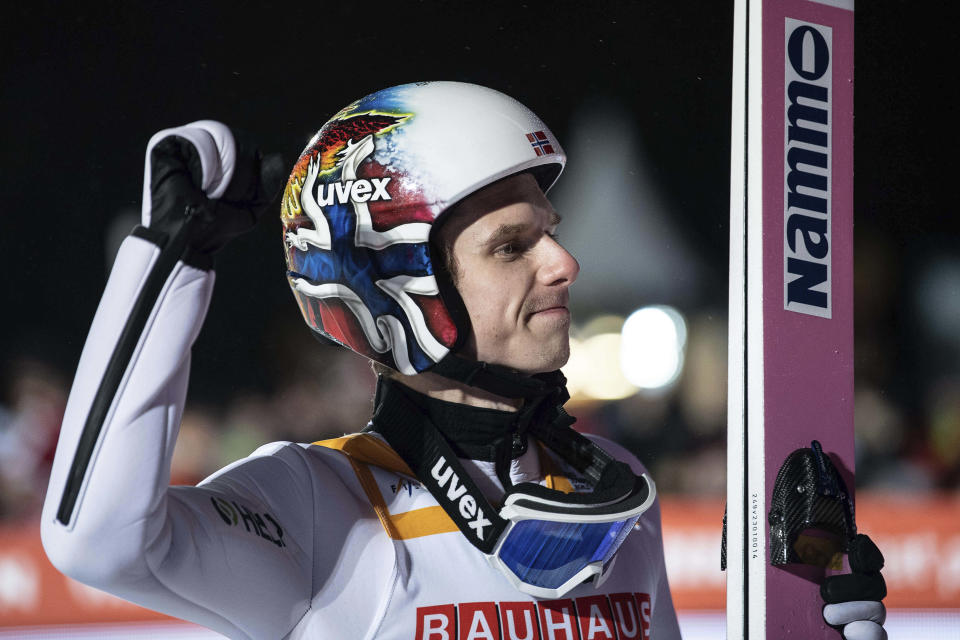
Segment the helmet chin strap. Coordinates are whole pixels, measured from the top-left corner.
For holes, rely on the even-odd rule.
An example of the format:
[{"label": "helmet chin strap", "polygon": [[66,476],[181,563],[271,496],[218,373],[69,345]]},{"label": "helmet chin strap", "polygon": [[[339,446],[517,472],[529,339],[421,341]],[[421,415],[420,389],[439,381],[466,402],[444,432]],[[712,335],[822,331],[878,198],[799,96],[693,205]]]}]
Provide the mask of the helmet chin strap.
[{"label": "helmet chin strap", "polygon": [[504,366],[467,359],[450,352],[439,362],[428,370],[433,373],[511,399],[534,399],[555,395],[555,405],[561,405],[569,399],[565,386],[566,380],[562,373],[558,370],[546,373],[530,375],[521,373]]}]

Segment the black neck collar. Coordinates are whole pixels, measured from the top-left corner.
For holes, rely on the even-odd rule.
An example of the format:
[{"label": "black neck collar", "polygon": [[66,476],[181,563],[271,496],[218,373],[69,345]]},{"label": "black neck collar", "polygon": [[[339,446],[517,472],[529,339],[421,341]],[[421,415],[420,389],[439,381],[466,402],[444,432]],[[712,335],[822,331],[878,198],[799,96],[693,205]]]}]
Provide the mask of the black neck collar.
[{"label": "black neck collar", "polygon": [[513,399],[536,399],[554,395],[556,404],[561,405],[569,399],[565,389],[566,379],[559,370],[531,375],[525,374],[501,365],[492,364],[462,357],[455,353],[448,353],[445,357],[428,369],[432,373],[485,390],[500,396]]},{"label": "black neck collar", "polygon": [[[419,410],[423,417],[434,425],[451,447],[458,457],[493,462],[501,455],[516,458],[524,454],[527,448],[527,433],[533,421],[543,421],[552,416],[550,412],[541,410],[543,405],[552,399],[545,396],[528,401],[517,411],[505,411],[445,401],[430,397],[386,376],[378,378],[375,406],[380,407],[383,403],[396,404],[400,393]],[[501,447],[509,449],[502,452]]]}]

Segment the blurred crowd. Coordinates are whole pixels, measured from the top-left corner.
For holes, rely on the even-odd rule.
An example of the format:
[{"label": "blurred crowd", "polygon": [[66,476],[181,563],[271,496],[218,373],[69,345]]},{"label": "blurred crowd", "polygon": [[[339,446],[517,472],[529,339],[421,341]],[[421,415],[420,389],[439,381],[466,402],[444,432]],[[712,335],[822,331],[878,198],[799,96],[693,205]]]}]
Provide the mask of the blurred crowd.
[{"label": "blurred crowd", "polygon": [[[365,361],[334,348],[317,346],[308,342],[316,358],[302,358],[289,377],[272,392],[241,392],[222,405],[188,400],[183,416],[171,471],[171,484],[195,484],[215,470],[250,453],[262,444],[279,440],[310,442],[360,429],[365,425],[371,411],[374,375]],[[69,377],[42,360],[22,356],[7,363],[3,375],[4,384],[0,413],[0,521],[34,517],[40,510],[69,390]],[[202,391],[203,381],[193,379],[189,395],[206,396]]]},{"label": "blurred crowd", "polygon": [[[202,379],[193,379],[171,469],[171,484],[195,484],[223,465],[246,455],[264,443],[280,440],[310,442],[362,429],[371,414],[375,377],[366,361],[339,348],[316,345],[311,341],[286,357],[285,375],[269,390],[239,392],[226,402],[203,402]],[[576,397],[567,405],[581,430],[613,438],[637,453],[652,472],[662,493],[722,497],[725,488],[726,356],[726,321],[716,313],[690,317],[685,369],[677,382],[668,389],[636,394],[618,401],[599,401]],[[948,491],[960,489],[960,380],[943,375],[912,406],[902,402],[878,384],[884,380],[875,367],[872,374],[858,376],[855,404],[857,436],[857,488],[890,491]],[[37,357],[20,356],[3,364],[0,415],[0,522],[24,521],[38,516],[69,388],[70,374]],[[876,355],[869,333],[862,338],[858,332],[858,367]]]}]

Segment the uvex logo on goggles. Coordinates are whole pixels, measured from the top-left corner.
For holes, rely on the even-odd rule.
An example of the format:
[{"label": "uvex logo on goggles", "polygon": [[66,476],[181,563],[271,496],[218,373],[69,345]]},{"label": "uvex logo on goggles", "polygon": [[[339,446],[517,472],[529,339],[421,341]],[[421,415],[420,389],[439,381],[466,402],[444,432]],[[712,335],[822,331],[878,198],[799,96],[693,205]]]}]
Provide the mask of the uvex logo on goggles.
[{"label": "uvex logo on goggles", "polygon": [[445,456],[440,456],[430,473],[437,481],[440,488],[446,488],[446,498],[451,502],[457,504],[460,513],[480,540],[484,540],[484,527],[492,524],[478,508],[475,498],[469,494],[466,486],[460,482],[459,476],[447,462]]}]

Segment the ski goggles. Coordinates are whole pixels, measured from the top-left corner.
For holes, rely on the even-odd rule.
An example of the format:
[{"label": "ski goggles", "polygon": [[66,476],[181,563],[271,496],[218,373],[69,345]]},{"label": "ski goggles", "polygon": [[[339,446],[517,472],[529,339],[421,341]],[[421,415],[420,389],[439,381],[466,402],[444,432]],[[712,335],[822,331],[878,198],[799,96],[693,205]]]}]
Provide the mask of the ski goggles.
[{"label": "ski goggles", "polygon": [[599,587],[612,567],[616,553],[641,516],[653,503],[656,494],[654,482],[646,475],[635,477],[634,489],[621,499],[601,504],[585,504],[581,502],[583,494],[570,494],[573,500],[564,502],[525,492],[520,484],[506,499],[499,515],[508,522],[488,560],[520,591],[540,598],[557,598],[587,580],[593,579]]}]

